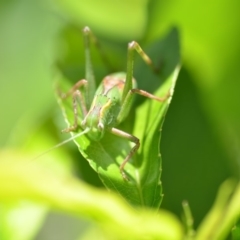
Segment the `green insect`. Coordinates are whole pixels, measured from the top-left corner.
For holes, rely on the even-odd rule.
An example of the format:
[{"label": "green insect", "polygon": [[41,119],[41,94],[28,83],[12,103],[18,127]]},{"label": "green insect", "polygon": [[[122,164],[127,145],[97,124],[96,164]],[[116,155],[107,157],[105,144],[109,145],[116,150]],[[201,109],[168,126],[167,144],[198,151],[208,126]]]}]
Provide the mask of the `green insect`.
[{"label": "green insect", "polygon": [[[120,172],[124,180],[129,180],[124,170],[126,164],[139,148],[140,142],[138,138],[115,127],[127,117],[131,108],[134,93],[162,102],[166,100],[171,95],[168,93],[162,98],[155,96],[143,90],[137,89],[137,85],[136,81],[133,77],[133,71],[134,55],[135,51],[139,54],[146,64],[150,66],[154,70],[156,70],[151,60],[141,48],[137,42],[133,41],[128,44],[127,67],[127,72],[119,72],[111,74],[105,77],[96,90],[96,86],[90,54],[90,46],[89,48],[90,38],[96,43],[98,42],[89,27],[84,27],[83,32],[85,47],[86,68],[85,79],[80,80],[66,93],[61,93],[61,98],[65,99],[72,96],[73,101],[74,121],[73,125],[63,130],[63,132],[68,132],[75,131],[80,127],[83,131],[70,139],[73,139],[81,135],[86,134],[92,141],[98,141],[102,139],[106,131],[125,139],[135,144],[120,165]],[[80,106],[81,115],[83,118],[79,125],[78,118],[79,114],[78,106]]]}]

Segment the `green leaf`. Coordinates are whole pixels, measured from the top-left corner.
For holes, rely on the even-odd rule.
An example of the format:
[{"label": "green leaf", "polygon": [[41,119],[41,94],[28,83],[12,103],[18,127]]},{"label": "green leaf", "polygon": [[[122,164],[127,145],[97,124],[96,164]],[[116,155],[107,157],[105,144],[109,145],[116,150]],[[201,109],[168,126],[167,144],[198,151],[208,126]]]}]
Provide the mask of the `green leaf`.
[{"label": "green leaf", "polygon": [[[45,168],[41,167],[39,163],[32,164],[27,168],[22,165],[22,161],[17,162],[16,159],[21,160],[30,157],[16,152],[10,152],[3,154],[0,151],[0,183],[0,202],[7,205],[11,202],[24,199],[42,204],[56,210],[79,217],[85,217],[95,222],[106,235],[105,239],[146,239],[146,235],[151,239],[172,239],[181,240],[183,235],[182,227],[177,218],[170,213],[162,210],[157,214],[150,210],[138,210],[137,212],[128,205],[125,201],[114,194],[104,190],[95,189],[81,182],[70,175],[53,174]],[[115,236],[111,238],[108,236]]]},{"label": "green leaf", "polygon": [[[121,39],[138,38],[143,35],[145,29],[147,18],[147,12],[146,10],[147,0],[134,0],[130,1],[126,0],[117,1],[107,0],[90,0],[92,1],[84,0],[79,1],[73,0],[54,0],[59,9],[61,9],[61,13],[65,13],[71,21],[76,23],[81,26],[87,25],[95,31],[107,36],[110,38]],[[132,10],[132,9],[134,9],[134,15]],[[124,13],[124,18],[123,16],[121,13]]]},{"label": "green leaf", "polygon": [[[55,101],[52,92],[51,81],[52,77],[50,69],[54,58],[54,43],[57,33],[61,26],[60,20],[53,16],[51,8],[45,3],[28,0],[23,1],[4,1],[6,4],[1,4],[0,13],[0,72],[0,108],[4,112],[4,116],[0,120],[0,145],[4,145],[13,140],[23,141],[20,138],[28,137],[30,131],[43,120],[54,105]],[[17,128],[20,129],[16,135]]]},{"label": "green leaf", "polygon": [[[12,202],[12,201],[6,204],[0,204],[0,240],[6,240],[10,239],[13,240],[29,240],[33,239],[41,227],[47,213],[48,207],[44,206],[24,200],[18,201]],[[24,215],[24,221],[22,220]]]},{"label": "green leaf", "polygon": [[[30,142],[26,141],[24,146],[19,147],[20,151],[9,147],[8,149],[0,149],[0,180],[1,184],[0,191],[0,240],[22,240],[33,239],[39,231],[49,210],[47,206],[43,204],[39,204],[37,198],[30,200],[35,200],[34,202],[27,199],[27,197],[19,199],[19,198],[15,196],[8,198],[7,196],[14,190],[16,195],[19,189],[25,190],[26,196],[29,189],[27,186],[21,183],[25,177],[23,176],[28,176],[33,171],[35,176],[41,184],[47,186],[49,183],[41,173],[44,168],[54,179],[54,176],[62,177],[72,173],[71,157],[61,148],[57,151],[53,151],[40,158],[35,156],[43,149],[49,149],[49,147],[54,145],[57,141],[53,135],[43,127],[35,131],[35,134],[29,133]],[[34,180],[30,177],[27,181],[30,183]],[[4,179],[6,174],[9,179]],[[29,154],[23,154],[23,152],[27,153]],[[17,178],[22,178],[21,180]]]},{"label": "green leaf", "polygon": [[197,230],[195,240],[210,239],[222,240],[226,239],[232,228],[236,222],[239,218],[240,214],[240,207],[239,203],[240,197],[240,183],[228,178],[221,186],[219,190],[215,201],[211,209],[202,222]]},{"label": "green leaf", "polygon": [[232,236],[232,240],[236,240],[240,239],[240,220],[239,218],[237,222],[232,229],[231,236]]},{"label": "green leaf", "polygon": [[[145,78],[144,81],[155,88],[154,94],[161,97],[170,92],[171,96],[165,101],[160,103],[149,99],[145,99],[144,103],[140,102],[134,107],[126,121],[117,128],[132,134],[140,139],[141,146],[130,162],[126,164],[125,170],[130,177],[129,181],[124,180],[120,174],[119,167],[133,146],[125,139],[106,133],[103,139],[99,141],[92,141],[85,135],[81,136],[74,140],[83,156],[88,160],[92,168],[98,173],[101,180],[108,189],[118,192],[133,205],[137,205],[158,208],[162,200],[162,187],[160,182],[161,168],[161,158],[159,152],[159,146],[160,132],[174,89],[176,80],[179,70],[179,48],[177,31],[174,29],[163,40],[159,40],[148,49],[150,56],[156,64],[161,62],[161,73],[159,76],[155,75],[149,70],[147,66],[138,65],[135,69],[139,69],[137,75],[141,74]],[[62,101],[58,99],[61,106],[68,125],[72,124],[74,120],[74,115],[72,105],[72,98]],[[59,82],[61,90],[66,91],[72,87],[67,79],[62,78]],[[141,87],[141,83],[139,83],[139,88],[146,89]],[[79,115],[79,122],[82,120]]]}]

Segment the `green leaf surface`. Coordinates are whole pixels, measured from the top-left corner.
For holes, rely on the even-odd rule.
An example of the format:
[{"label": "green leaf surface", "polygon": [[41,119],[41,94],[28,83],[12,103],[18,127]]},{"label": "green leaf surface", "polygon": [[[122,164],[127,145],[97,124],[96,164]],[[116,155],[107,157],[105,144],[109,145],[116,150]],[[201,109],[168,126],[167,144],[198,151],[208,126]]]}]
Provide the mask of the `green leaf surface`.
[{"label": "green leaf surface", "polygon": [[[136,210],[132,208],[116,195],[105,190],[97,190],[87,185],[70,175],[55,175],[37,163],[28,167],[23,166],[21,161],[13,166],[12,161],[16,162],[16,158],[26,158],[26,155],[22,155],[18,152],[10,152],[2,154],[0,151],[0,157],[2,160],[0,163],[0,196],[0,203],[7,204],[21,200],[26,200],[35,202],[59,211],[79,217],[84,217],[94,221],[107,236],[105,239],[143,239],[147,236],[151,239],[174,239],[178,240],[182,239],[182,226],[175,216],[168,212],[162,210],[157,214],[150,210]],[[22,219],[26,220],[22,215]]]},{"label": "green leaf surface", "polygon": [[[144,34],[147,18],[147,14],[146,7],[148,0],[134,0],[130,1],[126,0],[117,1],[107,0],[83,0],[79,1],[73,0],[53,0],[61,11],[61,14],[65,14],[71,21],[76,23],[81,26],[87,25],[96,31],[109,37],[110,38],[121,39],[138,38]],[[124,18],[123,16],[121,13],[124,13]],[[134,8],[134,14],[132,13]]]},{"label": "green leaf surface", "polygon": [[[118,128],[132,134],[140,139],[141,146],[130,162],[126,164],[125,171],[129,177],[129,181],[124,180],[120,174],[119,167],[132,147],[128,140],[106,133],[103,139],[99,141],[92,141],[86,135],[76,138],[75,142],[78,146],[81,153],[89,162],[91,166],[98,174],[105,186],[109,189],[117,192],[134,205],[146,206],[156,208],[158,208],[162,200],[162,188],[160,180],[161,170],[161,157],[159,151],[160,130],[172,96],[179,69],[179,50],[178,35],[175,28],[163,39],[159,40],[151,46],[147,51],[152,58],[155,64],[161,64],[161,70],[159,76],[153,74],[146,66],[136,65],[137,75],[140,74],[145,78],[142,80],[150,86],[157,90],[153,92],[157,96],[162,97],[170,92],[170,97],[165,101],[160,103],[149,99],[143,102],[136,101],[135,105],[132,109],[127,119]],[[74,115],[72,105],[72,99],[69,98],[63,101],[59,98],[59,102],[61,106],[68,125],[72,125],[74,119]],[[65,92],[71,88],[69,81],[63,77],[58,77],[61,90]],[[141,87],[145,85],[139,83],[139,89],[150,90],[146,88]],[[79,122],[83,119],[79,115]]]},{"label": "green leaf surface", "polygon": [[237,222],[232,229],[231,236],[232,236],[232,240],[236,240],[240,239],[240,220],[239,218]]},{"label": "green leaf surface", "polygon": [[[224,182],[219,189],[218,194],[214,203],[211,209],[197,230],[196,239],[197,240],[211,239],[215,240],[222,240],[226,239],[231,230],[234,225],[238,221],[240,214],[240,206],[239,202],[240,198],[240,183],[234,180],[230,179]],[[237,235],[237,230],[236,233]]]},{"label": "green leaf surface", "polygon": [[[11,202],[5,204],[0,203],[0,240],[6,240],[10,239],[13,240],[29,240],[33,239],[41,227],[46,215],[48,208],[44,206],[24,200],[20,201]],[[24,221],[22,220],[24,215]]]},{"label": "green leaf surface", "polygon": [[[38,155],[42,149],[47,149],[55,144],[57,140],[43,128],[36,130],[36,134],[31,134],[29,142],[26,141],[24,146],[23,146],[17,150],[12,148],[4,149],[0,149],[0,210],[0,240],[30,240],[34,238],[41,228],[49,209],[46,205],[36,203],[37,198],[30,200],[35,200],[35,202],[27,200],[27,197],[19,199],[16,197],[5,197],[12,191],[18,192],[21,188],[22,190],[26,187],[25,192],[28,189],[21,181],[33,171],[37,179],[38,177],[44,187],[50,183],[46,180],[42,174],[44,168],[50,176],[54,177],[55,176],[60,178],[67,175],[71,174],[72,166],[70,156],[62,149],[58,149],[58,151],[53,151],[46,154],[40,158]],[[18,179],[13,179],[17,176],[10,174],[14,171],[22,180]],[[8,175],[8,179],[4,179],[4,175]],[[33,181],[30,176],[29,185]],[[23,154],[23,152],[27,152],[27,154]],[[14,178],[10,180],[12,176]]]},{"label": "green leaf surface", "polygon": [[[23,1],[5,1],[3,5],[1,1],[0,14],[0,72],[0,107],[5,116],[0,118],[0,145],[3,146],[11,137],[18,138],[30,135],[26,130],[31,131],[43,119],[54,104],[54,98],[52,94],[51,81],[51,76],[50,67],[54,58],[53,43],[57,33],[61,25],[58,19],[54,18],[51,11],[44,2],[36,2],[29,0]],[[16,128],[19,123],[19,125],[24,121],[26,125],[22,124],[16,135]]]},{"label": "green leaf surface", "polygon": [[190,79],[197,87],[198,97],[207,119],[211,124],[211,129],[217,133],[217,137],[216,142],[221,142],[225,147],[221,149],[226,152],[228,156],[225,161],[233,165],[233,171],[239,178],[239,163],[238,159],[240,146],[240,124],[239,91],[240,87],[239,74],[240,46],[239,42],[240,30],[239,24],[240,18],[238,11],[240,7],[240,2],[236,0],[232,1],[230,5],[228,0],[216,1],[196,1],[180,0],[164,1],[152,0],[150,3],[149,26],[147,35],[148,39],[154,38],[174,23],[181,29],[182,56],[184,60],[184,67],[190,74]]}]

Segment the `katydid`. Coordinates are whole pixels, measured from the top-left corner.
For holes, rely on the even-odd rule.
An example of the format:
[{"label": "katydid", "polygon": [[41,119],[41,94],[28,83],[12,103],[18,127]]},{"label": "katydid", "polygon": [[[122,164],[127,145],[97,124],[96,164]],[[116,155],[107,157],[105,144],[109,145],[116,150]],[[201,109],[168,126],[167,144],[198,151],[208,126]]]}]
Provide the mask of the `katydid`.
[{"label": "katydid", "polygon": [[[124,168],[127,163],[139,148],[140,142],[138,138],[115,127],[119,124],[126,118],[129,113],[132,103],[134,93],[156,100],[160,102],[164,101],[171,95],[168,93],[161,98],[153,95],[143,90],[137,89],[137,85],[136,81],[133,77],[133,73],[134,55],[135,51],[139,54],[145,63],[155,70],[155,68],[151,60],[137,42],[133,41],[128,44],[127,61],[127,72],[119,72],[111,74],[105,77],[96,90],[96,86],[90,53],[90,44],[91,38],[97,44],[97,40],[88,26],[83,29],[84,42],[85,44],[85,59],[86,57],[85,79],[80,80],[66,93],[61,93],[60,97],[64,100],[72,95],[73,102],[74,120],[73,125],[61,131],[64,132],[76,131],[80,127],[83,131],[70,139],[73,139],[83,134],[87,134],[90,139],[94,141],[98,141],[102,139],[106,131],[125,139],[135,144],[122,162],[119,168],[121,174],[124,180],[128,180],[127,174],[125,173]],[[79,106],[80,108],[82,118],[81,123],[78,122]],[[102,57],[106,57],[101,53]]]}]

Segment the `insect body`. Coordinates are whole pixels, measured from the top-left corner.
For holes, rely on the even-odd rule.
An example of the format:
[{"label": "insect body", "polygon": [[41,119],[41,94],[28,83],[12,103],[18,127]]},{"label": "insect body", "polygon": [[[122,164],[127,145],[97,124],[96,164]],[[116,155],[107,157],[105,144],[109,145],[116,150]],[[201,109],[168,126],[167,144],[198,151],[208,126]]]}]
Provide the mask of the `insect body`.
[{"label": "insect body", "polygon": [[91,107],[88,112],[81,124],[84,129],[90,127],[88,134],[92,139],[97,141],[103,137],[105,130],[109,130],[120,123],[121,121],[119,113],[121,112],[121,102],[125,81],[126,74],[122,73],[115,73],[117,74],[110,75],[104,78],[97,91],[94,97]]},{"label": "insect body", "polygon": [[112,74],[105,77],[102,81],[97,90],[95,90],[95,81],[90,57],[89,46],[89,38],[91,37],[96,44],[96,39],[87,26],[83,30],[86,48],[86,79],[79,80],[67,93],[62,95],[62,99],[72,96],[73,98],[74,124],[63,131],[66,132],[74,131],[79,127],[78,118],[78,103],[79,103],[83,118],[79,126],[83,129],[83,134],[87,134],[92,141],[99,141],[104,135],[106,131],[130,141],[134,143],[135,145],[130,151],[120,166],[120,172],[125,180],[129,180],[123,168],[140,146],[140,142],[138,138],[128,133],[116,128],[116,126],[124,120],[130,111],[134,93],[159,101],[164,101],[169,97],[169,93],[162,98],[153,95],[143,90],[137,89],[137,85],[135,80],[133,77],[133,63],[134,51],[137,51],[142,58],[146,63],[148,65],[154,69],[151,59],[145,54],[137,42],[134,41],[128,44],[127,71],[126,73],[121,72]]}]

